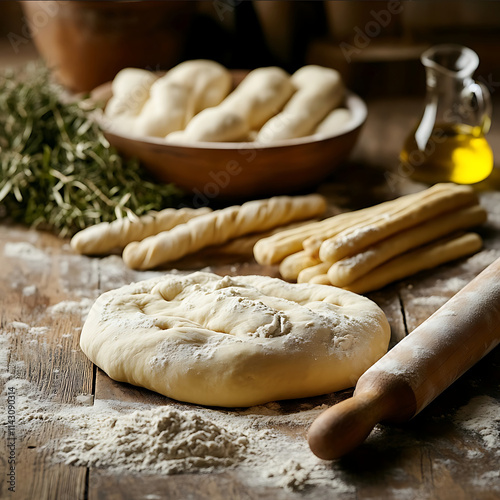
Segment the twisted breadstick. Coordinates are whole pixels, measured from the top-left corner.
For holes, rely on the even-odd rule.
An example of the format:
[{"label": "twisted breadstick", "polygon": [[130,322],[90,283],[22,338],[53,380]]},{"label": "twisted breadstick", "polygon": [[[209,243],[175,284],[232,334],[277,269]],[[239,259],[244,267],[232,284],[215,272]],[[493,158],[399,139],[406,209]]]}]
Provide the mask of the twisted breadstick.
[{"label": "twisted breadstick", "polygon": [[320,221],[307,224],[299,228],[282,231],[270,237],[265,237],[258,241],[254,247],[254,256],[257,262],[262,265],[268,265],[278,263],[289,256],[304,250],[312,257],[319,259],[319,248],[324,240],[340,232],[357,224],[367,221],[377,213],[383,213],[390,209],[390,204],[394,204],[396,200],[353,212],[342,213]]},{"label": "twisted breadstick", "polygon": [[297,90],[284,107],[283,111],[275,115],[262,126],[256,138],[257,142],[269,143],[281,140],[306,136],[312,134],[319,123],[327,116],[329,112],[340,104],[344,94],[344,87],[339,72],[333,69],[314,65],[309,65],[301,68],[292,75],[291,80]]},{"label": "twisted breadstick", "polygon": [[127,218],[118,219],[110,223],[105,222],[87,228],[77,233],[71,240],[71,247],[79,253],[89,255],[100,255],[108,253],[112,250],[117,249],[122,250],[128,244],[134,241],[139,241],[154,234],[171,229],[192,219],[211,212],[209,208],[192,209],[186,208],[176,210],[170,208],[157,212],[151,212],[134,220]]},{"label": "twisted breadstick", "polygon": [[326,203],[323,197],[318,194],[298,197],[276,197],[265,200],[259,200],[248,202],[240,206],[234,206],[211,213],[189,221],[168,231],[163,232],[139,242],[130,243],[124,250],[123,259],[129,267],[137,269],[149,269],[167,262],[172,261],[211,245],[221,244],[233,238],[258,231],[262,231],[297,220],[302,220],[319,215],[326,209]]},{"label": "twisted breadstick", "polygon": [[105,114],[110,117],[127,115],[130,116],[136,116],[141,110],[149,95],[149,90],[151,86],[159,77],[151,72],[146,70],[135,68],[125,68],[118,72],[111,84],[112,96],[106,106]]},{"label": "twisted breadstick", "polygon": [[139,136],[162,137],[171,132],[182,129],[185,125],[185,121],[188,110],[190,106],[190,96],[189,89],[184,86],[170,81],[167,75],[154,82],[150,90],[150,97],[145,104],[140,114],[135,121],[133,125],[133,132]]}]

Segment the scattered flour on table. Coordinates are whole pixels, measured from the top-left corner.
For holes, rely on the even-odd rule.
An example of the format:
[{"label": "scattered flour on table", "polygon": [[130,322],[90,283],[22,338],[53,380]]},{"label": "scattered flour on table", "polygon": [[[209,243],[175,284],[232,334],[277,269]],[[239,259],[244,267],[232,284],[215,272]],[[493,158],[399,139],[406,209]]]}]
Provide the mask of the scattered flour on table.
[{"label": "scattered flour on table", "polygon": [[[188,472],[211,472],[232,468],[242,481],[252,485],[277,486],[290,490],[301,490],[307,487],[322,486],[334,493],[351,492],[355,489],[343,480],[343,472],[335,469],[330,462],[321,461],[310,452],[305,437],[306,428],[324,408],[323,406],[288,415],[278,415],[279,404],[275,403],[247,409],[243,412],[234,410],[215,410],[185,405],[152,406],[144,404],[99,400],[92,406],[59,404],[41,396],[28,381],[12,378],[5,387],[16,387],[16,415],[19,435],[36,433],[40,426],[48,422],[61,425],[65,429],[60,438],[48,442],[41,450],[49,451],[54,461],[80,466],[102,467],[117,473],[174,474]],[[79,395],[76,402],[83,403],[91,395]]]},{"label": "scattered flour on table", "polygon": [[9,334],[0,329],[0,375],[4,376],[8,372],[10,352],[8,348],[9,346],[10,338]]},{"label": "scattered flour on table", "polygon": [[[107,290],[119,287],[128,282],[140,281],[164,275],[166,271],[159,271],[155,270],[141,271],[132,270],[125,265],[122,258],[117,255],[111,255],[106,257],[101,258],[97,261],[97,265],[100,282],[102,289]],[[174,269],[167,272],[174,274],[188,274],[188,272],[181,272]]]},{"label": "scattered flour on table", "polygon": [[18,321],[14,321],[10,323],[10,325],[16,334],[18,333],[25,332],[29,331],[30,327],[31,326],[23,322]]},{"label": "scattered flour on table", "polygon": [[84,297],[79,301],[74,301],[68,300],[60,302],[48,308],[48,312],[52,315],[65,314],[75,314],[79,315],[84,319],[85,319],[95,301],[94,299]]},{"label": "scattered flour on table", "polygon": [[26,337],[31,336],[43,336],[49,331],[49,327],[45,326],[31,326],[23,322],[14,321],[10,323],[10,327],[12,328],[15,335],[22,334]]},{"label": "scattered flour on table", "polygon": [[49,330],[49,328],[45,326],[41,326],[39,327],[30,327],[28,334],[34,336],[42,336],[46,334]]},{"label": "scattered flour on table", "polygon": [[93,404],[94,398],[92,394],[81,394],[77,396],[76,396],[75,400],[79,403],[82,404],[89,405]]},{"label": "scattered flour on table", "polygon": [[500,401],[486,395],[472,398],[469,403],[458,410],[455,416],[455,422],[462,428],[470,432],[476,433],[480,435],[486,448],[500,455]]},{"label": "scattered flour on table", "polygon": [[[20,436],[36,434],[44,424],[52,423],[61,427],[60,437],[50,441],[42,448],[56,462],[82,466],[102,467],[118,474],[129,473],[170,474],[189,472],[218,472],[228,468],[232,469],[241,481],[252,486],[278,486],[291,491],[299,491],[314,487],[326,488],[332,496],[355,492],[345,473],[336,464],[318,459],[309,450],[305,437],[306,429],[325,407],[304,405],[302,411],[281,416],[281,405],[275,402],[243,410],[211,409],[181,404],[159,406],[103,400],[94,401],[91,394],[76,395],[74,405],[56,403],[53,396],[42,395],[36,387],[24,379],[12,378],[5,383],[3,398],[9,387],[16,390],[16,431]],[[456,412],[454,419],[458,426],[481,437],[486,448],[494,453],[500,453],[500,403],[490,396],[478,396]],[[487,471],[476,479],[480,487],[498,483],[498,470]],[[6,370],[7,360],[0,356],[0,369]],[[7,340],[0,335],[0,353]]]},{"label": "scattered flour on table", "polygon": [[479,487],[484,487],[484,485],[491,485],[492,489],[496,491],[500,491],[500,470],[494,470],[492,471],[488,471],[472,479],[472,483]]},{"label": "scattered flour on table", "polygon": [[25,286],[22,291],[23,295],[26,296],[32,296],[36,294],[37,290],[37,289],[36,285],[28,285],[30,286]]},{"label": "scattered flour on table", "polygon": [[459,267],[469,272],[471,271],[480,272],[487,266],[494,262],[498,258],[500,257],[500,249],[485,249],[475,254],[468,258],[464,261],[459,264]]},{"label": "scattered flour on table", "polygon": [[4,247],[4,256],[12,258],[20,258],[26,260],[37,262],[43,262],[49,257],[42,250],[36,247],[30,243],[24,242],[7,242]]},{"label": "scattered flour on table", "polygon": [[452,277],[450,278],[438,280],[439,285],[439,289],[456,293],[466,286],[471,280],[463,278],[457,277]]},{"label": "scattered flour on table", "polygon": [[433,307],[438,308],[440,307],[449,300],[448,297],[445,297],[434,295],[429,296],[415,297],[411,299],[411,305],[417,307]]}]

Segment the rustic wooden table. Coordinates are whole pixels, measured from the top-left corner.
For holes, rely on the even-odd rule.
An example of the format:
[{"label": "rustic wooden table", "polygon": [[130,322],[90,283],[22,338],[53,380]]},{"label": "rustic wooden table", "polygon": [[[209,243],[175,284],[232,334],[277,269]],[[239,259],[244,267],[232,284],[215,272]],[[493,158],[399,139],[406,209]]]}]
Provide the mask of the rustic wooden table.
[{"label": "rustic wooden table", "polygon": [[[377,433],[353,453],[330,465],[346,488],[339,490],[325,484],[294,491],[275,486],[249,485],[232,469],[207,473],[178,474],[169,476],[116,474],[101,468],[87,468],[54,463],[51,450],[42,446],[62,433],[63,423],[49,419],[42,422],[37,433],[28,433],[21,422],[17,424],[15,450],[15,493],[9,492],[8,462],[10,450],[2,437],[0,498],[33,499],[227,499],[417,499],[490,500],[500,498],[500,477],[499,473],[500,441],[498,421],[485,422],[489,427],[481,433],[463,430],[454,417],[458,409],[477,396],[489,397],[500,405],[499,371],[500,353],[498,347],[475,366],[412,421],[398,426],[379,426]],[[90,406],[101,400],[142,403],[146,406],[177,404],[154,393],[112,381],[89,361],[79,348],[79,333],[83,320],[78,308],[57,314],[50,313],[52,306],[74,300],[78,305],[104,291],[156,274],[129,271],[117,256],[100,259],[76,255],[65,241],[53,235],[14,225],[0,225],[0,348],[2,425],[7,423],[9,385],[22,378],[30,381],[41,397],[54,404]],[[354,209],[407,193],[419,188],[397,171],[397,152],[420,107],[418,101],[397,100],[370,102],[368,120],[350,162],[342,167],[321,189],[336,204],[346,209]],[[392,345],[409,333],[500,254],[500,176],[496,170],[490,180],[478,186],[482,203],[489,211],[489,221],[479,230],[484,238],[484,249],[474,256],[417,275],[368,295],[384,309],[392,326]],[[277,274],[276,268],[262,268],[249,258],[234,263],[231,258],[220,259],[190,259],[177,267],[181,269],[197,269],[206,266],[221,274]],[[309,401],[312,406],[332,403],[348,396],[350,391],[340,394],[314,398]],[[500,158],[500,126],[489,135],[496,154]],[[279,413],[298,412],[299,402],[281,402]],[[298,439],[305,438],[305,428],[298,428]],[[310,454],[304,439],[304,453]]]}]

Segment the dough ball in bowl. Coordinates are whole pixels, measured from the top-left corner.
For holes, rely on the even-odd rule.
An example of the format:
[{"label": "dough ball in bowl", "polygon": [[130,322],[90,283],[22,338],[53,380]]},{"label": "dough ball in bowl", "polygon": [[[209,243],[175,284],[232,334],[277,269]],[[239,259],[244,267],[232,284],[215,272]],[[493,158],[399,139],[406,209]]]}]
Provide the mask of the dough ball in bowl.
[{"label": "dough ball in bowl", "polygon": [[197,272],[186,276],[168,275],[128,285],[102,294],[93,305],[82,331],[80,345],[85,354],[113,379],[144,387],[180,401],[212,406],[245,407],[276,400],[314,396],[344,389],[353,386],[361,375],[387,351],[391,329],[382,310],[367,298],[329,286],[306,284],[290,284],[278,279],[261,276],[221,277],[212,273]]}]

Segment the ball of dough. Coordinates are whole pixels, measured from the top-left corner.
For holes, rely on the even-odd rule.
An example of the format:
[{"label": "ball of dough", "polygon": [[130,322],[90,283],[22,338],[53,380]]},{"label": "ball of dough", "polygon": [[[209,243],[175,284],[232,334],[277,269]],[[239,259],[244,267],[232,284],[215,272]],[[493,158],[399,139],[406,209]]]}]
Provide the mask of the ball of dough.
[{"label": "ball of dough", "polygon": [[254,69],[249,73],[232,93],[223,101],[223,105],[238,111],[242,115],[246,117],[248,124],[250,130],[260,129],[264,123],[281,110],[283,106],[293,94],[295,90],[289,74],[281,68],[272,66]]},{"label": "ball of dough", "polygon": [[261,276],[221,277],[212,273],[197,272],[186,276],[168,274],[164,276],[129,285],[104,293],[93,305],[82,331],[80,345],[87,356],[113,379],[144,387],[181,401],[212,406],[245,407],[276,400],[314,396],[344,389],[353,386],[361,375],[387,351],[391,329],[382,310],[367,298],[330,286],[306,284],[290,284],[278,279]]},{"label": "ball of dough", "polygon": [[186,118],[186,110],[190,104],[190,93],[188,88],[184,85],[174,82],[167,78],[168,74],[167,75],[155,81],[151,87],[150,92],[150,97],[144,106],[140,114],[137,118],[134,124],[134,133],[141,136],[163,137],[171,132],[184,129]]},{"label": "ball of dough", "polygon": [[112,118],[125,117],[133,117],[139,114],[148,98],[151,86],[159,78],[153,73],[146,70],[135,68],[125,68],[118,72],[112,83],[112,91],[113,95],[107,104],[105,110],[105,115]]},{"label": "ball of dough", "polygon": [[150,89],[153,84],[158,78],[155,74],[149,71],[136,68],[125,68],[118,72],[112,83],[112,91],[113,95],[106,105],[104,112],[103,122],[108,130],[115,131],[119,133],[130,133],[133,129],[136,118],[141,112],[150,96]]},{"label": "ball of dough", "polygon": [[315,134],[319,134],[327,136],[332,136],[339,133],[344,131],[347,125],[352,119],[352,113],[349,109],[343,108],[337,108],[330,112],[326,117],[317,127],[314,132]]},{"label": "ball of dough", "polygon": [[194,141],[225,142],[242,141],[246,140],[252,135],[252,131],[261,127],[268,119],[279,111],[290,97],[294,90],[289,74],[277,67],[256,68],[250,72],[231,94],[226,97],[219,105],[205,109],[197,114],[186,126],[182,133],[171,134],[167,136],[167,142],[187,142]]},{"label": "ball of dough", "polygon": [[220,64],[214,61],[208,60],[199,59],[185,61],[172,68],[167,74],[170,81],[184,86],[189,89],[191,99],[190,106],[186,111],[186,124],[195,115],[205,108],[218,105],[227,95],[231,89],[232,79],[230,71]]},{"label": "ball of dough", "polygon": [[246,137],[249,131],[247,123],[240,114],[228,108],[211,107],[203,110],[197,114],[195,118],[189,122],[184,130],[170,133],[166,137],[166,142],[188,142],[192,141],[213,142],[224,142],[239,141]]},{"label": "ball of dough", "polygon": [[[120,121],[116,124],[117,128],[128,132],[132,131],[137,135],[157,137],[163,137],[173,132],[182,130],[193,116],[205,108],[219,104],[226,96],[230,90],[232,80],[230,72],[217,62],[206,60],[189,60],[181,63],[168,71],[165,75],[160,78],[153,73],[137,69],[128,69],[119,73],[113,82],[112,86],[114,95],[106,109],[107,116],[114,117],[117,99],[129,106],[133,106],[135,120]],[[144,95],[144,99],[138,104],[135,94]]]},{"label": "ball of dough", "polygon": [[271,143],[275,141],[302,137],[312,134],[317,126],[331,110],[338,106],[343,98],[344,92],[344,86],[339,72],[333,69],[314,65],[309,65],[301,68],[292,75],[290,80],[297,90],[286,104],[283,110],[268,120],[262,127],[257,135],[256,142]]}]

